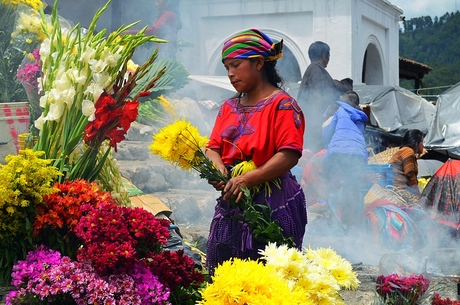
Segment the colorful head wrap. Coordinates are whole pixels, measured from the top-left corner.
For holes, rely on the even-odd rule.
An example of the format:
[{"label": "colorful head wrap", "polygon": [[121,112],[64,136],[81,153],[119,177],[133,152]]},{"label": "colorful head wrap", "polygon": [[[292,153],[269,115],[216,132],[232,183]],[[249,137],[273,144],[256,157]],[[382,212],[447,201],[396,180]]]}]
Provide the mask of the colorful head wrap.
[{"label": "colorful head wrap", "polygon": [[282,53],[283,39],[280,42],[274,43],[270,37],[269,37],[261,31],[256,29],[251,29],[244,31],[237,34],[233,37],[225,42],[222,51],[222,60],[229,58],[246,59],[260,57],[264,58],[265,61],[275,61],[282,57]]}]

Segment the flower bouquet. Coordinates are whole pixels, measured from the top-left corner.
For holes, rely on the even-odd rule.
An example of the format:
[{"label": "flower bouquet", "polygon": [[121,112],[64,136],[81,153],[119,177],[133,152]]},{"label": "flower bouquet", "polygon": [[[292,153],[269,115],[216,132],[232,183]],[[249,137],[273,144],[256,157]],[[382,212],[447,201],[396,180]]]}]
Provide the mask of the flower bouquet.
[{"label": "flower bouquet", "polygon": [[[152,54],[148,61],[132,73],[127,72],[127,67],[136,48],[147,42],[166,42],[153,36],[145,36],[143,31],[130,35],[121,35],[125,30],[133,25],[123,26],[106,36],[106,29],[99,32],[95,31],[97,21],[110,4],[110,0],[95,14],[87,30],[82,28],[79,24],[70,29],[61,26],[61,20],[54,5],[50,22],[42,21],[45,38],[39,51],[43,76],[39,83],[39,87],[43,94],[39,101],[43,111],[34,126],[41,132],[38,141],[34,149],[44,151],[46,158],[54,160],[53,164],[65,175],[59,181],[72,180],[80,178],[91,181],[96,179],[110,152],[124,137],[131,124],[137,117],[138,97],[146,95],[165,70],[160,70],[155,77],[151,77],[147,83],[143,82],[143,88],[137,88],[138,84],[156,58],[158,53]],[[110,145],[99,155],[102,144],[108,140]],[[84,140],[85,145],[80,149],[80,144]]]},{"label": "flower bouquet", "polygon": [[[184,170],[193,170],[197,171],[202,179],[227,182],[229,177],[225,177],[206,156],[203,150],[208,141],[207,137],[200,135],[198,129],[185,120],[177,120],[173,123],[165,126],[158,133],[154,134],[152,143],[149,147],[153,155],[158,155],[165,160],[174,165],[179,167]],[[254,239],[265,244],[269,242],[273,242],[279,245],[287,245],[291,247],[296,247],[292,238],[288,238],[283,235],[282,230],[278,223],[272,220],[271,215],[271,210],[268,206],[254,203],[251,198],[251,190],[247,188],[243,188],[244,197],[238,204],[231,203],[240,208],[243,212],[240,220],[248,224]],[[235,168],[234,173],[245,173],[244,168]],[[241,167],[252,167],[248,163],[241,163]],[[259,189],[260,185],[255,188]]]},{"label": "flower bouquet", "polygon": [[429,286],[430,280],[421,275],[411,275],[407,277],[401,276],[397,274],[392,274],[387,276],[379,275],[376,281],[376,292],[384,304],[393,305],[415,305],[421,296],[425,293]]},{"label": "flower bouquet", "polygon": [[225,262],[217,267],[210,283],[201,291],[203,299],[199,304],[290,304],[300,304],[304,305],[313,304],[344,304],[342,298],[339,293],[340,289],[357,289],[359,281],[349,262],[337,255],[332,249],[320,248],[316,250],[309,249],[302,252],[296,249],[285,246],[278,247],[270,243],[261,252],[262,258],[258,261],[235,259]]}]

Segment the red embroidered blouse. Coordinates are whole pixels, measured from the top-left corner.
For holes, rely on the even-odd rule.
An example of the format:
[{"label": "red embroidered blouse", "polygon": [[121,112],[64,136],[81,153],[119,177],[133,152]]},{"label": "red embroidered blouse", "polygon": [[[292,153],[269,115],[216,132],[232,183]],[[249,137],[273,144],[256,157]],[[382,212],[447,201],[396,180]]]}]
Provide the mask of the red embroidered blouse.
[{"label": "red embroidered blouse", "polygon": [[252,159],[257,167],[266,163],[274,154],[283,149],[291,149],[302,153],[305,124],[303,113],[294,98],[282,91],[276,93],[260,102],[255,106],[244,106],[239,103],[239,98],[233,98],[226,101],[220,108],[207,148],[219,150],[224,164],[229,165],[234,165],[236,160],[248,161]]}]

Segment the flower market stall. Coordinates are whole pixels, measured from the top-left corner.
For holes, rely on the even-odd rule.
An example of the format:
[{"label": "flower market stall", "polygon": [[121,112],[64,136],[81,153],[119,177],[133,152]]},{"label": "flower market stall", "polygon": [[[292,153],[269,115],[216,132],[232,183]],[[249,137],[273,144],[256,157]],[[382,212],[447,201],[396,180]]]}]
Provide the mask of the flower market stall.
[{"label": "flower market stall", "polygon": [[[351,264],[330,248],[296,249],[292,247],[292,240],[285,238],[279,225],[271,219],[270,210],[247,199],[240,203],[243,210],[241,221],[247,223],[253,239],[266,245],[260,252],[260,260],[229,260],[218,266],[212,276],[182,250],[169,251],[167,244],[173,233],[174,227],[169,219],[157,217],[149,210],[132,204],[124,191],[121,177],[112,154],[139,115],[142,98],[149,97],[163,81],[167,68],[177,68],[173,62],[158,68],[157,51],[144,63],[137,67],[130,59],[137,47],[149,42],[168,43],[158,37],[146,35],[143,30],[135,34],[124,34],[133,24],[121,27],[110,33],[106,30],[96,31],[96,25],[100,17],[111,4],[110,0],[98,11],[87,29],[72,24],[59,16],[56,1],[51,15],[44,15],[39,2],[22,0],[32,12],[14,19],[31,17],[28,30],[21,29],[17,21],[10,34],[19,42],[32,42],[15,69],[15,79],[30,104],[32,144],[16,154],[9,154],[0,169],[0,270],[1,302],[8,304],[159,304],[344,304],[340,291],[357,289],[360,283]],[[196,170],[204,180],[217,174],[213,165],[202,152],[208,138],[199,134],[196,127],[181,118],[156,132],[150,147],[152,153],[185,170]],[[254,165],[247,161],[234,171],[235,176],[254,169]],[[270,192],[266,184],[255,187]],[[2,5],[14,5],[8,1],[2,0]],[[225,181],[227,177],[217,176],[213,178]],[[169,105],[163,96],[160,103]],[[245,195],[255,190],[246,189]]]}]

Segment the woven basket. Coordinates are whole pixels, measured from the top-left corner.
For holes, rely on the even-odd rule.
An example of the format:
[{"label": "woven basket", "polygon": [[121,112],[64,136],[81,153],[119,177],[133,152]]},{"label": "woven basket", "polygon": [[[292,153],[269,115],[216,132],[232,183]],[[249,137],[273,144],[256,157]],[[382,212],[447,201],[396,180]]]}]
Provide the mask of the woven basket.
[{"label": "woven basket", "polygon": [[386,150],[377,154],[376,154],[368,159],[368,164],[388,164],[393,155],[399,150],[399,147],[394,147]]},{"label": "woven basket", "polygon": [[381,199],[385,199],[397,204],[399,206],[407,206],[408,204],[404,198],[399,195],[394,189],[392,186],[388,186],[384,188],[382,187],[378,184],[373,184],[371,188],[369,190],[364,197],[364,202],[365,206],[370,204],[376,200]]}]

